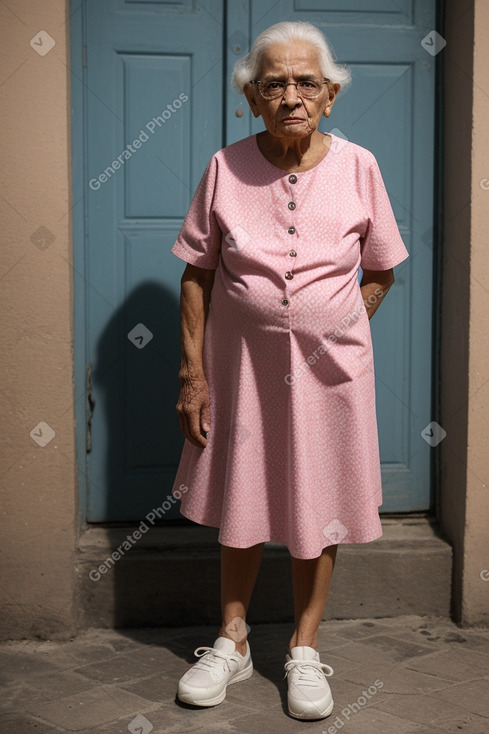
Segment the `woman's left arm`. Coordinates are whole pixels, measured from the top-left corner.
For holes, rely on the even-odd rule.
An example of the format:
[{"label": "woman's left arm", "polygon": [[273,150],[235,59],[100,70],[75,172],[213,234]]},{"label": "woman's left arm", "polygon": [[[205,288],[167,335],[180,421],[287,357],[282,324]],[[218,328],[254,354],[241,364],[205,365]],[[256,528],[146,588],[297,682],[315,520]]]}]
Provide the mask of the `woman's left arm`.
[{"label": "woman's left arm", "polygon": [[369,320],[377,309],[385,296],[394,282],[394,277],[393,268],[381,271],[369,270],[363,270],[362,281],[361,279],[360,287]]}]

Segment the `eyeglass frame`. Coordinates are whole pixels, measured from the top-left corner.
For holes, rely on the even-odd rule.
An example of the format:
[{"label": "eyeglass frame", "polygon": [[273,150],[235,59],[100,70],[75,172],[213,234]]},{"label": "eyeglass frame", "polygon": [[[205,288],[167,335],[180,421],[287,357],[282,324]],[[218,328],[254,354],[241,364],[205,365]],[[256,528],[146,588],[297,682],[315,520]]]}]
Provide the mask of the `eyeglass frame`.
[{"label": "eyeglass frame", "polygon": [[[285,95],[287,87],[291,85],[295,85],[297,94],[303,99],[315,99],[320,96],[321,90],[313,97],[303,97],[298,88],[299,83],[309,81],[313,82],[317,80],[311,79],[304,79],[298,82],[288,82],[286,83],[279,80],[269,79],[270,82],[274,81],[284,84],[284,89],[282,95],[279,94],[275,97],[265,97],[260,89],[259,85],[262,80],[251,80],[248,84],[254,84],[258,90],[262,98],[267,101],[271,101]],[[320,84],[327,84],[331,81],[329,78],[323,77],[324,81],[321,81]]]}]

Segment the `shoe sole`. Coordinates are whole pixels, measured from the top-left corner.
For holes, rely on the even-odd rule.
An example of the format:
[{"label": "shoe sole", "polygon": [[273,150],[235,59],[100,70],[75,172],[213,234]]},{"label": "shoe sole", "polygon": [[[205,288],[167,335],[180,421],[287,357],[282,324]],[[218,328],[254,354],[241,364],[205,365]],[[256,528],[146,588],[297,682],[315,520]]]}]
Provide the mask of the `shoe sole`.
[{"label": "shoe sole", "polygon": [[227,686],[247,679],[253,674],[253,665],[251,662],[248,667],[238,673],[230,680],[229,680],[221,694],[211,699],[208,699],[196,701],[193,697],[191,693],[182,694],[178,693],[177,694],[178,699],[184,703],[197,706],[202,706],[202,707],[218,705],[224,701],[226,696],[226,690]]},{"label": "shoe sole", "polygon": [[289,704],[289,715],[297,719],[305,720],[309,720],[320,719],[325,718],[331,714],[334,706],[334,702],[333,699],[323,713],[315,713],[307,712],[303,714],[299,714],[292,711]]}]

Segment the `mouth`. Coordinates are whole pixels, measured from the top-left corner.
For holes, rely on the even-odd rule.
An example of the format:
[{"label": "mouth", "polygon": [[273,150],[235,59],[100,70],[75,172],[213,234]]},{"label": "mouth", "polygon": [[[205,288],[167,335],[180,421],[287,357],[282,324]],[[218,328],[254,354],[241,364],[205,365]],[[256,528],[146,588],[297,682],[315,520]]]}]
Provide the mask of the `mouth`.
[{"label": "mouth", "polygon": [[304,121],[304,118],[296,117],[287,117],[282,120],[282,122],[300,122]]}]

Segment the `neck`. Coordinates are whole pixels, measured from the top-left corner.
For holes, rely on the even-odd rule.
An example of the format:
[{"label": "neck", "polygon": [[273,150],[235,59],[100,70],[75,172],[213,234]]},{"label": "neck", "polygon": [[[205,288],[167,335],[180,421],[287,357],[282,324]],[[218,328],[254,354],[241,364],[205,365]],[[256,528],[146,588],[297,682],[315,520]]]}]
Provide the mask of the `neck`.
[{"label": "neck", "polygon": [[315,156],[320,149],[319,146],[324,150],[324,137],[319,131],[314,130],[308,135],[299,137],[285,136],[281,137],[273,135],[267,130],[259,134],[262,136],[261,140],[263,147],[278,163],[300,165],[303,161]]}]

